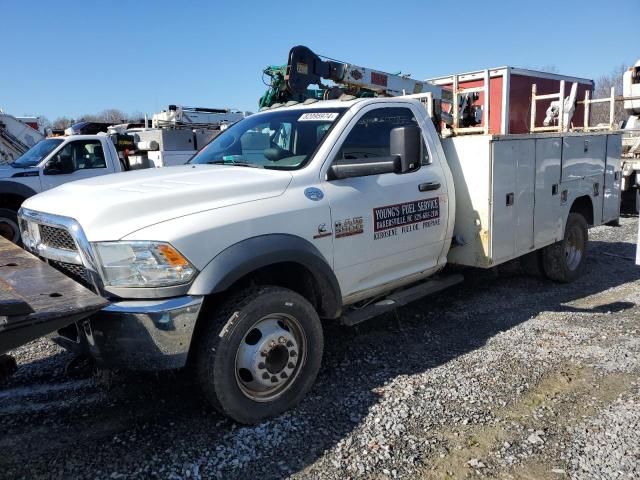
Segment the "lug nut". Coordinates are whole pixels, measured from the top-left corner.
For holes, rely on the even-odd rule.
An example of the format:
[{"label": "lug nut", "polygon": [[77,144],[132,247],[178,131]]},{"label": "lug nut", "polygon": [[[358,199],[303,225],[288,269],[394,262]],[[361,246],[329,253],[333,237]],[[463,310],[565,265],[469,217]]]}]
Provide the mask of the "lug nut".
[{"label": "lug nut", "polygon": [[297,352],[294,350],[293,349],[290,353],[291,358],[292,357],[296,357],[297,356]]},{"label": "lug nut", "polygon": [[285,379],[289,376],[285,373],[287,372],[282,372],[280,375],[280,377],[283,379]]},{"label": "lug nut", "polygon": [[286,340],[282,335],[278,340],[280,344],[284,344],[286,341]]},{"label": "lug nut", "polygon": [[258,365],[259,370],[260,369],[264,369],[265,368],[265,364],[264,362],[260,362]]},{"label": "lug nut", "polygon": [[293,342],[292,341],[288,341],[286,345],[288,348],[289,346],[289,348],[294,346]]},{"label": "lug nut", "polygon": [[276,346],[276,342],[272,340],[269,344],[270,348],[272,348]]},{"label": "lug nut", "polygon": [[290,362],[289,362],[287,366],[288,368],[293,369],[295,367],[294,363]]},{"label": "lug nut", "polygon": [[263,351],[261,351],[260,354],[262,357],[266,357],[267,355],[267,351],[265,350]]},{"label": "lug nut", "polygon": [[265,371],[262,375],[262,378],[266,380],[267,379],[269,379],[269,374],[266,372]]}]

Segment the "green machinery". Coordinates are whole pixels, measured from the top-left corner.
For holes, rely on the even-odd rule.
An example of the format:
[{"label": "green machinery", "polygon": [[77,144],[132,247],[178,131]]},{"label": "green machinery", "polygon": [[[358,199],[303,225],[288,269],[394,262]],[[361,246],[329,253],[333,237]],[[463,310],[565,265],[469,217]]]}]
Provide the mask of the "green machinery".
[{"label": "green machinery", "polygon": [[[442,92],[441,88],[428,82],[413,79],[406,75],[392,74],[329,59],[324,60],[305,46],[295,46],[290,50],[288,64],[280,66],[269,66],[263,71],[263,75],[270,78],[269,88],[260,99],[259,104],[260,109],[268,108],[293,101],[300,102],[310,99],[321,100],[337,99],[346,94],[355,97],[392,96],[430,92],[434,100],[440,100]],[[323,80],[331,81],[332,85],[322,84]],[[308,88],[312,85],[318,85],[318,88]]]}]

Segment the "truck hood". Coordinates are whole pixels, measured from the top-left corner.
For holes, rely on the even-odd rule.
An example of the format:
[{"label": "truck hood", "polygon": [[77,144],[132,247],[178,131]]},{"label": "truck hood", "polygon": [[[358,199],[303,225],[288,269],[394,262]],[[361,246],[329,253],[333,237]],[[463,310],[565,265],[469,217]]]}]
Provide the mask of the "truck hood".
[{"label": "truck hood", "polygon": [[21,174],[21,176],[25,176],[25,173],[30,172],[35,172],[36,177],[38,174],[38,168],[15,168],[8,165],[0,165],[0,179],[5,179],[13,177],[16,174]]},{"label": "truck hood", "polygon": [[23,203],[23,207],[31,210],[74,218],[80,223],[89,241],[100,241],[117,240],[139,229],[158,223],[190,214],[282,195],[293,178],[289,172],[245,167],[214,165],[184,165],[179,166],[119,173],[68,183],[30,198]]}]

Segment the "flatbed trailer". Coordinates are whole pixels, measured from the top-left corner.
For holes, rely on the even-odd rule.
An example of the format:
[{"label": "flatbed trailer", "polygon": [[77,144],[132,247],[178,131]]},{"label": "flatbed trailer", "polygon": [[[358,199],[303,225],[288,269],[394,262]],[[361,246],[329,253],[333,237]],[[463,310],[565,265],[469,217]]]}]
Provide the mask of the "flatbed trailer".
[{"label": "flatbed trailer", "polygon": [[11,350],[66,326],[83,320],[106,306],[109,302],[84,287],[46,263],[7,240],[0,237],[0,382],[8,372],[11,361],[5,354]]}]

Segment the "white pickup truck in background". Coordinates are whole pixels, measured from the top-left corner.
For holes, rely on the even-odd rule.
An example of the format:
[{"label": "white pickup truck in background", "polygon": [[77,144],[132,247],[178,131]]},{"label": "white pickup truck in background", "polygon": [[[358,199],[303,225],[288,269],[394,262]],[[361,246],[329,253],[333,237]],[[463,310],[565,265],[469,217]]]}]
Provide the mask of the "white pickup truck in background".
[{"label": "white pickup truck in background", "polygon": [[39,142],[12,163],[0,166],[0,235],[14,242],[19,242],[19,231],[17,223],[17,212],[24,200],[36,194],[53,188],[68,182],[119,172],[125,169],[124,164],[110,135],[100,134],[96,135],[78,135],[47,138]]},{"label": "white pickup truck in background", "polygon": [[[38,193],[72,181],[124,171],[185,164],[196,152],[219,134],[222,129],[251,114],[234,110],[170,105],[167,109],[152,116],[152,128],[129,128],[130,124],[115,125],[108,128],[108,133],[95,133],[101,128],[106,128],[106,124],[99,125],[94,122],[81,122],[65,130],[65,136],[46,138],[34,145],[14,161],[6,165],[0,165],[0,235],[14,242],[19,243],[19,233],[16,216],[19,208],[24,200]],[[22,127],[31,130],[27,125]]]},{"label": "white pickup truck in background", "polygon": [[[184,166],[146,170],[74,182],[29,198],[19,212],[23,246],[113,302],[92,319],[59,332],[56,340],[65,347],[92,355],[101,365],[148,370],[195,366],[204,393],[219,410],[239,422],[252,423],[281,412],[297,403],[312,386],[323,356],[322,320],[337,319],[350,326],[461,281],[461,275],[441,272],[448,263],[486,269],[519,257],[554,281],[567,282],[578,277],[586,265],[588,228],[618,219],[620,200],[620,135],[612,132],[460,135],[441,139],[423,102],[410,96],[319,101],[278,107],[250,116],[228,128]],[[37,172],[38,178],[49,182],[48,174]]]},{"label": "white pickup truck in background", "polygon": [[24,200],[36,194],[58,186],[68,182],[122,171],[124,167],[110,135],[74,135],[73,136],[48,138],[39,142],[12,163],[0,166],[0,235],[14,242],[19,242],[19,231],[17,223],[17,212]]}]

